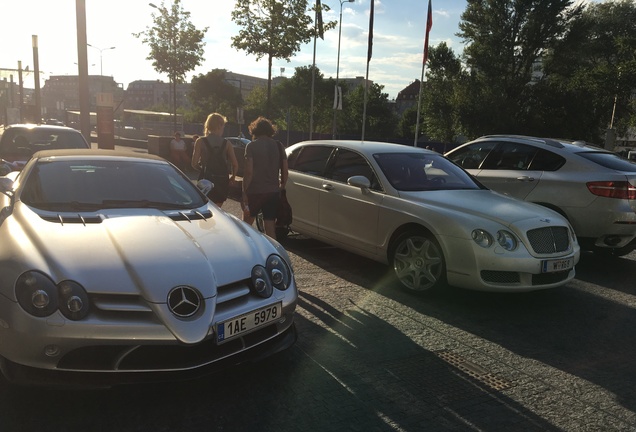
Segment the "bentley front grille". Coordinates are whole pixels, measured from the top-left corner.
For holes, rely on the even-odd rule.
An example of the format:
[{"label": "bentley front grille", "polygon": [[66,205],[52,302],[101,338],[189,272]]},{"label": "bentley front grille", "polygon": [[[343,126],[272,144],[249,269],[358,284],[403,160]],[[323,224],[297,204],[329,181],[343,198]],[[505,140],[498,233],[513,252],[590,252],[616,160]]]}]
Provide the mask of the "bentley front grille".
[{"label": "bentley front grille", "polygon": [[570,247],[570,239],[568,227],[559,226],[557,227],[547,227],[534,229],[527,232],[527,236],[530,242],[532,249],[538,254],[552,254],[567,251]]}]

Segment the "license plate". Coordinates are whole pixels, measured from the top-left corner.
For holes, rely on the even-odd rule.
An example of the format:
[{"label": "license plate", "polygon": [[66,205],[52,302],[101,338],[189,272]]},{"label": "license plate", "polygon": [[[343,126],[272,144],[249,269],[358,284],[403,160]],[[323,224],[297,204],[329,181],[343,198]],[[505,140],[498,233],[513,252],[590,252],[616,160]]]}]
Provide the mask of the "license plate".
[{"label": "license plate", "polygon": [[222,342],[241,335],[266,324],[281,318],[282,314],[282,305],[280,302],[275,304],[253,311],[238,317],[227,320],[221,323],[217,324],[217,341]]},{"label": "license plate", "polygon": [[572,257],[570,258],[564,259],[546,260],[542,261],[542,273],[548,273],[568,270],[572,268],[574,261]]}]

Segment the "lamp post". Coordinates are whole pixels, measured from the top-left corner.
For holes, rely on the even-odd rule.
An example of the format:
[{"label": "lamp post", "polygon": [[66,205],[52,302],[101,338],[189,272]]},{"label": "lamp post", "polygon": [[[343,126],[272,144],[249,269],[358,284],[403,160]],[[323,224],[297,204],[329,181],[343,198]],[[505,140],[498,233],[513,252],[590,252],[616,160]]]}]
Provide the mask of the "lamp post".
[{"label": "lamp post", "polygon": [[334,112],[332,134],[332,138],[336,140],[337,126],[337,114],[339,106],[340,96],[338,89],[339,89],[339,69],[340,55],[341,33],[341,29],[343,4],[347,2],[351,3],[356,0],[340,0],[339,29],[338,45],[337,56],[337,62],[336,81],[336,85],[334,95]]},{"label": "lamp post", "polygon": [[117,47],[110,47],[101,49],[97,47],[87,43],[87,46],[91,47],[98,50],[100,53],[100,76],[103,76],[103,62],[102,55],[103,51],[115,49]]}]

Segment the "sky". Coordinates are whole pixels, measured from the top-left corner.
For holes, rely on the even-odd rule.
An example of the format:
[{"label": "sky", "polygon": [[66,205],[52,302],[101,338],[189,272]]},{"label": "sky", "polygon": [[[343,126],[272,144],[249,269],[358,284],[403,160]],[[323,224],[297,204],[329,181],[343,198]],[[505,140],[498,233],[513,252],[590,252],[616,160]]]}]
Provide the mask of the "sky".
[{"label": "sky", "polygon": [[[41,82],[53,75],[77,75],[77,59],[76,0],[0,0],[0,8],[3,12],[3,23],[0,27],[0,69],[18,69],[18,60],[32,71],[34,62],[32,35],[38,35],[38,55]],[[147,58],[150,49],[132,34],[142,32],[152,25],[152,13],[157,11],[144,0],[86,0],[87,43],[94,47],[87,47],[89,75],[110,75],[126,89],[129,83],[136,80],[161,80],[168,83],[167,75],[156,72]],[[369,65],[368,79],[383,86],[390,99],[394,99],[399,92],[421,76],[427,9],[427,0],[375,0],[373,55]],[[231,47],[231,39],[240,29],[231,21],[231,12],[235,4],[234,0],[181,0],[182,9],[191,13],[190,19],[197,29],[209,28],[205,35],[204,63],[186,76],[188,82],[195,76],[217,68],[267,79],[267,58],[260,59]],[[342,27],[339,78],[366,77],[370,0],[355,0],[342,3]],[[444,41],[459,55],[464,47],[456,35],[461,15],[466,7],[466,0],[432,0],[433,24],[429,37],[429,47]],[[338,45],[338,26],[316,41],[316,65],[326,78],[336,77]],[[288,62],[283,59],[274,59],[272,75],[291,77],[296,67],[309,66],[313,63],[314,41],[302,46],[300,51]],[[322,0],[323,5],[331,6],[331,11],[323,13],[323,21],[338,21],[341,7],[340,0]],[[34,73],[22,74],[25,87],[34,88]],[[9,79],[9,72],[0,70],[0,76]],[[173,1],[164,0],[164,5],[169,6]],[[155,5],[161,5],[161,0],[154,0]],[[15,71],[14,82],[19,81]]]}]

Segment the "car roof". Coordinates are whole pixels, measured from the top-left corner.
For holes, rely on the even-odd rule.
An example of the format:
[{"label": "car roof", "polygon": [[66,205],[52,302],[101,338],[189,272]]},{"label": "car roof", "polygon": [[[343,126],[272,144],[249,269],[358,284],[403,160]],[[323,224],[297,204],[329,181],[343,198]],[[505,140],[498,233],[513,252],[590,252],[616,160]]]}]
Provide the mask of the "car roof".
[{"label": "car roof", "polygon": [[157,155],[144,153],[139,153],[122,150],[94,149],[60,149],[56,150],[45,150],[34,153],[33,158],[42,158],[53,157],[63,159],[114,159],[139,160],[150,160],[166,162],[164,159]]},{"label": "car roof", "polygon": [[408,145],[384,142],[372,141],[340,140],[315,140],[311,141],[304,141],[296,144],[293,146],[308,145],[326,145],[350,149],[367,155],[371,155],[377,153],[384,153],[388,152],[397,153],[411,153],[415,151],[418,152],[439,154],[434,151]]},{"label": "car roof", "polygon": [[463,145],[471,144],[483,140],[505,140],[529,144],[552,150],[562,150],[571,153],[585,151],[605,152],[612,153],[607,150],[593,144],[580,140],[572,140],[556,138],[547,138],[519,135],[494,134],[496,135],[486,135],[469,142]]},{"label": "car roof", "polygon": [[5,130],[12,129],[34,129],[59,130],[64,130],[71,131],[76,133],[80,133],[79,131],[73,128],[66,126],[53,125],[45,124],[37,124],[26,123],[22,124],[14,124],[6,125],[2,128]]}]

